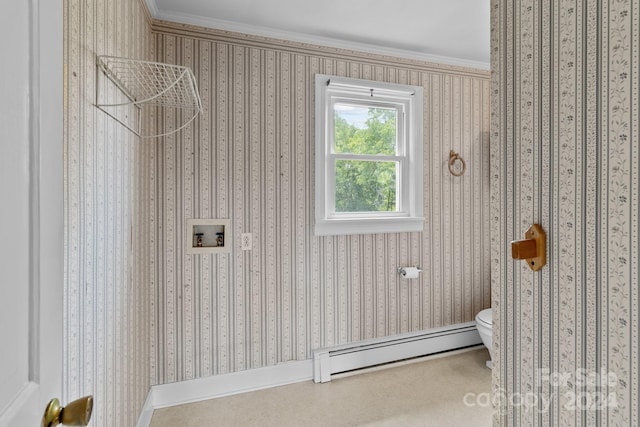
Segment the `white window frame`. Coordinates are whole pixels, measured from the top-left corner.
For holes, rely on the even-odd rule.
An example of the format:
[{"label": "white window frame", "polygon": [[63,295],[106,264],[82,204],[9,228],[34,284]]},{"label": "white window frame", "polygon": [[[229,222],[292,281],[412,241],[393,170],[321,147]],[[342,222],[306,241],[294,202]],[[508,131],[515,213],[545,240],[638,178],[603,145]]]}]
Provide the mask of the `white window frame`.
[{"label": "white window frame", "polygon": [[[315,84],[316,106],[316,132],[315,235],[337,235],[424,231],[423,207],[423,87],[413,86],[339,77],[321,74],[316,74]],[[396,176],[397,212],[365,212],[353,213],[335,212],[335,164],[338,159],[397,161],[399,170]],[[392,108],[398,111],[398,147],[395,155],[353,155],[334,152],[334,104],[347,102],[368,107]]]}]

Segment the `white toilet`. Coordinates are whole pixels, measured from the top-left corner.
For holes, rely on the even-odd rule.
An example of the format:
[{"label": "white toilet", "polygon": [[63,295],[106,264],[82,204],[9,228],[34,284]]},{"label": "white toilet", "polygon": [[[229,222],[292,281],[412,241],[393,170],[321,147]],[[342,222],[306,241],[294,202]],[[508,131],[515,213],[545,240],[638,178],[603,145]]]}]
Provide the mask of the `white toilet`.
[{"label": "white toilet", "polygon": [[491,360],[487,360],[486,364],[488,368],[492,368],[492,361],[493,357],[492,350],[492,310],[491,308],[480,311],[475,318],[478,331],[483,343],[489,351]]}]

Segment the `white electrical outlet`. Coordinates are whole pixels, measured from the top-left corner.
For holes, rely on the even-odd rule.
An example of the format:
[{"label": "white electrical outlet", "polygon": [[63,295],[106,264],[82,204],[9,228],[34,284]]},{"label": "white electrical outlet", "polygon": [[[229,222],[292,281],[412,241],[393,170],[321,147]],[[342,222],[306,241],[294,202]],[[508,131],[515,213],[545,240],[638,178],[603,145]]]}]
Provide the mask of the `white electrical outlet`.
[{"label": "white electrical outlet", "polygon": [[252,234],[250,233],[242,233],[240,237],[241,242],[240,243],[241,250],[251,250],[252,248]]}]

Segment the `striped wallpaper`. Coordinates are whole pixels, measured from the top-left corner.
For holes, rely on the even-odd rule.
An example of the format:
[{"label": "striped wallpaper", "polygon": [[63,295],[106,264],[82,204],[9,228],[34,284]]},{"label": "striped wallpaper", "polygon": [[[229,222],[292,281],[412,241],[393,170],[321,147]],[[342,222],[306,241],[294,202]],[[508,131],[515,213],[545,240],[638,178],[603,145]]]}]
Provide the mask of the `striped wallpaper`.
[{"label": "striped wallpaper", "polygon": [[[154,332],[151,357],[153,384],[166,383],[308,359],[315,348],[469,321],[490,304],[489,165],[489,74],[484,71],[446,66],[156,21],[153,27],[158,61],[190,66],[195,71],[205,111],[187,130],[155,141],[155,208],[147,219],[154,224],[155,265],[151,315]],[[424,86],[424,144],[425,232],[411,233],[317,237],[313,235],[314,191],[314,75],[318,73]],[[230,218],[235,239],[231,254],[187,255],[183,246],[186,220],[190,218]],[[467,162],[467,173],[461,178],[452,177],[446,167],[450,148],[458,151]],[[425,269],[419,280],[400,281],[396,267],[418,265]],[[160,130],[172,129],[181,118],[172,113],[160,113],[156,124]],[[253,233],[253,251],[240,251],[238,241],[240,233]]]},{"label": "striped wallpaper", "polygon": [[[504,398],[496,409],[494,425],[595,426],[639,426],[639,325],[638,224],[640,161],[638,134],[640,127],[640,7],[633,0],[564,0],[547,2],[492,0],[492,60],[493,78],[491,174],[492,261],[494,321],[494,340],[498,369],[494,370],[494,395]],[[548,264],[540,273],[532,273],[524,263],[511,261],[508,241],[521,238],[528,225],[537,221],[548,231]],[[539,405],[509,404],[534,395]],[[546,372],[568,381],[549,381]],[[583,381],[585,373],[600,381]]]},{"label": "striped wallpaper", "polygon": [[[489,82],[486,72],[153,21],[141,2],[120,0],[65,0],[65,252],[65,401],[90,393],[97,399],[92,426],[134,425],[150,384],[160,384],[310,358],[314,348],[468,321],[489,304]],[[332,237],[313,237],[313,74],[320,73],[421,85],[425,88],[425,232]],[[168,138],[140,141],[93,106],[95,94],[95,56],[103,54],[189,65],[197,75],[205,111],[188,129]],[[231,218],[234,236],[252,232],[254,249],[242,253],[236,242],[230,255],[185,255],[183,246],[186,218]],[[460,152],[469,166],[464,178],[453,178],[445,167],[450,148]],[[418,281],[400,281],[394,269],[407,265],[421,265],[425,271]],[[181,117],[161,110],[149,125],[165,131],[178,123]]]},{"label": "striped wallpaper", "polygon": [[65,253],[64,394],[62,401],[67,402],[88,394],[94,395],[95,405],[91,425],[95,427],[134,426],[150,387],[149,363],[153,331],[150,325],[150,298],[153,284],[148,273],[153,263],[150,252],[153,247],[151,214],[153,205],[153,157],[155,146],[141,143],[124,128],[95,108],[96,55],[113,55],[141,59],[153,59],[150,19],[143,2],[135,0],[64,0],[65,132],[65,174],[64,181]]},{"label": "striped wallpaper", "polygon": [[[65,255],[65,401],[90,392],[97,397],[93,426],[134,425],[150,383],[165,383],[309,358],[313,348],[471,320],[477,311],[489,305],[489,267],[493,272],[496,363],[494,389],[499,397],[533,392],[550,403],[547,411],[514,405],[497,407],[495,425],[638,425],[638,294],[632,285],[638,283],[638,184],[640,156],[635,136],[640,127],[638,73],[640,11],[631,0],[492,1],[492,141],[489,147],[489,86],[485,72],[152,21],[141,2],[122,0],[65,0]],[[425,87],[425,232],[316,238],[313,234],[313,74],[320,73],[421,85]],[[93,107],[96,53],[153,59],[192,66],[197,76],[206,112],[188,129],[174,137],[141,143]],[[182,246],[186,218],[231,218],[234,234],[253,233],[254,250],[223,255],[186,255]],[[540,222],[549,234],[547,267],[536,274],[509,259],[508,241],[519,238],[531,222]],[[539,370],[574,375],[582,368],[591,373],[613,374],[618,380],[583,387],[575,380],[561,386],[537,382]],[[448,176],[445,160],[450,147],[461,153],[470,168],[462,179]],[[596,410],[572,410],[576,395],[585,392],[614,401]],[[394,268],[418,263],[426,270],[418,281],[399,281]],[[166,130],[179,118],[162,112],[152,124]]]}]

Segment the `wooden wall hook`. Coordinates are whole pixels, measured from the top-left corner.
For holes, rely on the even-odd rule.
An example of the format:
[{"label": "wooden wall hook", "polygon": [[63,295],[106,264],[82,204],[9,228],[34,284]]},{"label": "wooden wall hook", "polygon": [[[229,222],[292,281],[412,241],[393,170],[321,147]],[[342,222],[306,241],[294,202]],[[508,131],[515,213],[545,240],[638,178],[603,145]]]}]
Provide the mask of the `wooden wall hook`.
[{"label": "wooden wall hook", "polygon": [[525,233],[525,240],[511,241],[512,251],[512,258],[516,260],[526,260],[530,268],[534,271],[539,271],[546,263],[546,234],[542,227],[538,224],[533,224]]}]

